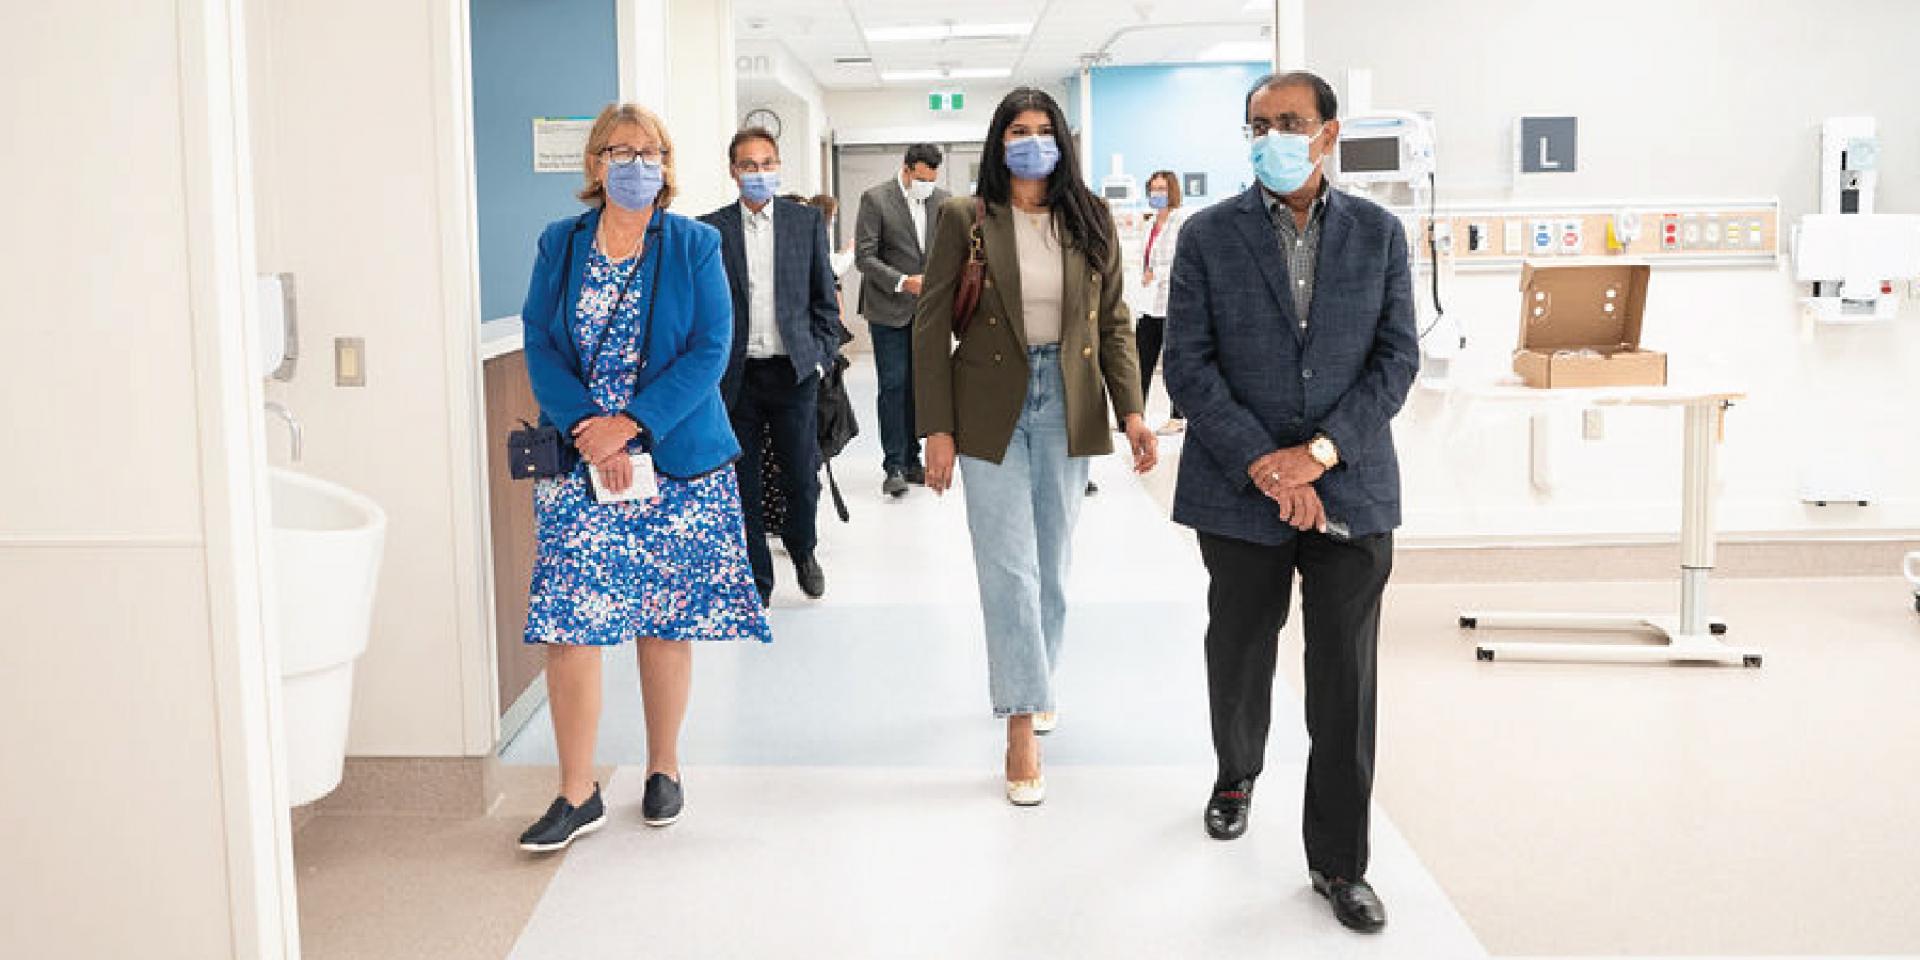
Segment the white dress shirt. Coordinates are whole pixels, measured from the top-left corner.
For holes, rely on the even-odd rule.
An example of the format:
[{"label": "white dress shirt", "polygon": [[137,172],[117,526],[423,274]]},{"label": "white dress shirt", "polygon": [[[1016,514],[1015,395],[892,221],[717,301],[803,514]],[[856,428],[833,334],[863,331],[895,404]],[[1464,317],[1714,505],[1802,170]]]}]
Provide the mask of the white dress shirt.
[{"label": "white dress shirt", "polygon": [[773,217],[775,202],[771,200],[757,213],[742,201],[741,208],[747,266],[749,321],[747,356],[752,359],[763,359],[786,355],[787,351],[778,327],[775,297],[775,239]]},{"label": "white dress shirt", "polygon": [[[908,178],[902,176],[895,179],[903,194],[912,219],[916,243],[924,256],[925,250],[927,215],[926,202],[916,200],[908,188]],[[904,287],[905,274],[896,284],[895,292],[900,292]]]}]

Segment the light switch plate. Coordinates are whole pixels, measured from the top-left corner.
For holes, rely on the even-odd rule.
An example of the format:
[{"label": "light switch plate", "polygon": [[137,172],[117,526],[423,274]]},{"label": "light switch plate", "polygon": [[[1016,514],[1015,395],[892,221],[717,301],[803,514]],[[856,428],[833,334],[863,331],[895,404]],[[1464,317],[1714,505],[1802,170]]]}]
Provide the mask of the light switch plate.
[{"label": "light switch plate", "polygon": [[336,386],[351,387],[364,387],[366,383],[366,374],[365,339],[358,337],[339,337],[334,340],[334,353],[336,376]]}]

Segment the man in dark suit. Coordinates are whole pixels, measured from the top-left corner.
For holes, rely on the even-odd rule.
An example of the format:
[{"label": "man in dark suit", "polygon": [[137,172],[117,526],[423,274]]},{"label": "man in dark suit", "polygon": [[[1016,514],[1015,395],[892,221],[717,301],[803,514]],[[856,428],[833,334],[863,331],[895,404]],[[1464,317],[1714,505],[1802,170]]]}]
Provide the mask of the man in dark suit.
[{"label": "man in dark suit", "polygon": [[781,535],[805,595],[817,599],[825,593],[825,574],[816,556],[819,453],[816,415],[820,379],[839,349],[839,312],[824,220],[813,207],[778,198],[780,161],[777,141],[767,129],[748,128],[735,135],[728,149],[732,174],[740,188],[741,200],[699,218],[720,231],[722,253],[732,292],[735,333],[731,357],[721,388],[742,453],[736,464],[751,564],[763,603],[769,603],[776,581],[765,529],[762,465],[763,444],[769,436],[785,482],[785,519]]},{"label": "man in dark suit", "polygon": [[1296,572],[1303,596],[1306,718],[1311,740],[1302,827],[1312,883],[1345,926],[1370,933],[1385,926],[1385,908],[1366,880],[1375,735],[1376,648],[1382,595],[1392,567],[1393,531],[1401,521],[1398,467],[1390,425],[1417,374],[1418,350],[1405,232],[1398,220],[1376,204],[1331,189],[1321,168],[1339,138],[1333,89],[1312,73],[1264,77],[1248,95],[1245,118],[1258,185],[1191,218],[1182,233],[1172,277],[1167,319],[1166,380],[1173,400],[1188,415],[1188,441],[1181,459],[1173,519],[1195,529],[1211,580],[1206,651],[1217,778],[1203,818],[1209,835],[1227,841],[1246,832],[1253,784],[1263,768],[1279,633],[1286,620]]},{"label": "man in dark suit", "polygon": [[878,412],[883,450],[884,493],[895,498],[906,495],[910,484],[925,484],[913,412],[912,321],[921,290],[926,252],[932,236],[937,212],[950,193],[935,186],[943,154],[932,144],[916,144],[908,148],[898,175],[865,191],[861,199],[856,222],[856,263],[862,275],[860,308],[870,325],[879,380]]}]

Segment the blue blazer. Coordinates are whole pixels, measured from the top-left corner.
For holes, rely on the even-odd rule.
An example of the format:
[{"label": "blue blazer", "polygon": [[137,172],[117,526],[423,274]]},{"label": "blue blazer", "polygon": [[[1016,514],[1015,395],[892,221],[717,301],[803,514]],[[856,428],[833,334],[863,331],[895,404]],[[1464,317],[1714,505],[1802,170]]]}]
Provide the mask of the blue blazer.
[{"label": "blue blazer", "polygon": [[[840,347],[840,313],[823,215],[811,206],[780,198],[772,200],[775,247],[774,270],[775,321],[799,382],[829,368]],[[734,321],[733,341],[726,374],[722,382],[722,396],[730,408],[736,401],[746,358],[750,327],[749,284],[743,213],[737,201],[699,218],[720,232],[724,262],[731,289]]]},{"label": "blue blazer", "polygon": [[1173,512],[1175,521],[1203,532],[1268,545],[1284,544],[1296,534],[1247,475],[1253,461],[1278,449],[1299,445],[1324,431],[1339,449],[1341,462],[1314,484],[1332,520],[1345,523],[1355,538],[1390,531],[1401,523],[1399,472],[1390,422],[1400,409],[1418,370],[1418,342],[1404,229],[1397,218],[1368,200],[1329,190],[1307,330],[1301,331],[1278,238],[1258,184],[1242,195],[1194,214],[1183,227],[1171,276],[1166,326],[1165,375],[1170,395],[1188,419],[1188,441],[1183,449]]},{"label": "blue blazer", "polygon": [[[624,411],[642,426],[659,472],[670,477],[692,478],[730,464],[740,452],[717,386],[726,368],[732,336],[732,311],[717,231],[688,218],[657,210],[647,243],[649,248],[635,287],[651,286],[656,257],[661,257],[655,309],[648,367],[639,374],[634,398],[623,411],[603,411],[591,398],[582,373],[581,345],[575,343],[571,327],[600,215],[599,209],[548,224],[539,239],[537,257],[522,313],[526,363],[543,422],[568,432],[584,418]],[[572,236],[572,258],[563,262]],[[639,337],[646,324],[642,318],[634,335]]]}]

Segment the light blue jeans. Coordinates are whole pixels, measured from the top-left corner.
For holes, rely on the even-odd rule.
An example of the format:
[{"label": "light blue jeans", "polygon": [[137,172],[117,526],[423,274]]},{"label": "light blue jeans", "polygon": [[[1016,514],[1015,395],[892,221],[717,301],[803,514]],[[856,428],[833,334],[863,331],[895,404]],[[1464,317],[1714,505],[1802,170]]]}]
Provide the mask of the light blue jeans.
[{"label": "light blue jeans", "polygon": [[1028,354],[1030,373],[1025,403],[1001,464],[964,456],[959,458],[985,628],[993,709],[997,717],[1054,710],[1052,677],[1059,660],[1067,612],[1065,589],[1071,561],[1072,534],[1085,493],[1091,460],[1070,456],[1059,346],[1030,347]]}]

